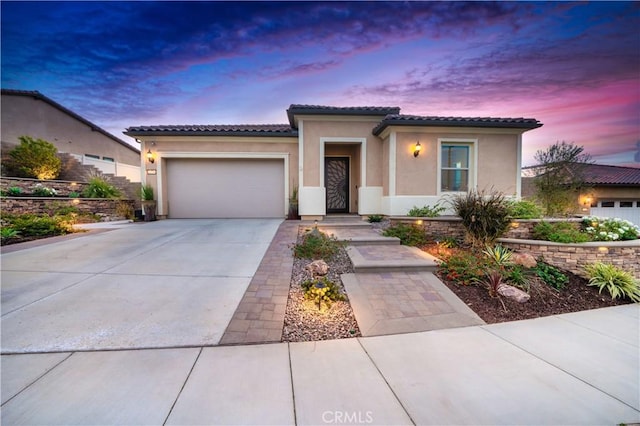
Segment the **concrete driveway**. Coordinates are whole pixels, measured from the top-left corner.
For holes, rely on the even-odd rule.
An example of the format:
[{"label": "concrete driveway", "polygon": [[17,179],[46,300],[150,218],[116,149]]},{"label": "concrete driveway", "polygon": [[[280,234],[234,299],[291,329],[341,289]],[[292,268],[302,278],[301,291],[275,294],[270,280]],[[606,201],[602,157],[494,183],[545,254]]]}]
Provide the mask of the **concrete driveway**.
[{"label": "concrete driveway", "polygon": [[2,254],[1,326],[2,330],[2,354],[40,352],[116,349],[165,348],[214,345],[218,343],[225,329],[281,222],[273,219],[217,219],[213,220],[167,220],[141,224],[129,224],[108,232],[103,232],[33,248]]}]

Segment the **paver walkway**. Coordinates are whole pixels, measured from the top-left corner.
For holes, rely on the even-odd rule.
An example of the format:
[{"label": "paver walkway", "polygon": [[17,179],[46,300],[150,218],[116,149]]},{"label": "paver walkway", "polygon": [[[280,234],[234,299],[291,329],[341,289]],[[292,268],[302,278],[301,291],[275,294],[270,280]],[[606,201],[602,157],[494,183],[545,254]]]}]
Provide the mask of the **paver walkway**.
[{"label": "paver walkway", "polygon": [[[381,235],[357,216],[333,218],[317,225],[320,230],[341,240],[348,241],[347,252],[354,266],[355,274],[346,274],[341,277],[363,336],[372,336],[478,325],[485,323],[433,274],[437,265],[436,259],[416,248],[399,245],[399,239]],[[286,221],[280,227],[220,341],[221,345],[266,343],[281,341],[293,263],[291,245],[296,242],[299,226],[315,226],[312,222]]]}]

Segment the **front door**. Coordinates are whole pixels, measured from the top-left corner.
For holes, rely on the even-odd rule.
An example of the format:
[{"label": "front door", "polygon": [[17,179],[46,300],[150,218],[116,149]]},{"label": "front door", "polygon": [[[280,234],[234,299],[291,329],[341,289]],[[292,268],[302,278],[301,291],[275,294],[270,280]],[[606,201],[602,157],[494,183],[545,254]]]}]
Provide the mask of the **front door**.
[{"label": "front door", "polygon": [[326,209],[327,213],[349,213],[349,157],[325,157],[325,177],[326,199]]}]

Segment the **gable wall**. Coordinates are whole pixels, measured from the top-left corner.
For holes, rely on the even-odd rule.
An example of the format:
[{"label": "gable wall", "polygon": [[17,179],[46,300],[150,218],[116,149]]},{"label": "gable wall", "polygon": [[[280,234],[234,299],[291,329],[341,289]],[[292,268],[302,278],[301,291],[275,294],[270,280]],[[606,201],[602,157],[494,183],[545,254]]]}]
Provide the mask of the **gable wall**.
[{"label": "gable wall", "polygon": [[70,116],[46,102],[32,97],[20,95],[3,95],[1,97],[1,132],[2,141],[14,145],[19,144],[19,137],[24,135],[45,140],[55,145],[58,151],[80,155],[89,154],[112,158],[117,162],[136,166],[140,166],[140,155],[133,147],[129,148],[121,144],[99,132],[93,130],[87,125]]}]

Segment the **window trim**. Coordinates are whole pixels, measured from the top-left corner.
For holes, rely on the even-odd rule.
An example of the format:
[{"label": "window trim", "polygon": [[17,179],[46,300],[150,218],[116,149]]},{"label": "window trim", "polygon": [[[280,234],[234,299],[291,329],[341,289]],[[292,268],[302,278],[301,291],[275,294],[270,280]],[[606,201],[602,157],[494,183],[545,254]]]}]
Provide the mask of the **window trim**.
[{"label": "window trim", "polygon": [[464,191],[442,191],[442,150],[443,146],[465,146],[469,147],[468,184],[468,190],[470,191],[476,188],[477,184],[477,178],[478,166],[477,168],[478,151],[477,147],[478,139],[452,138],[438,138],[437,153],[437,195],[450,194],[464,194],[468,192]]}]

